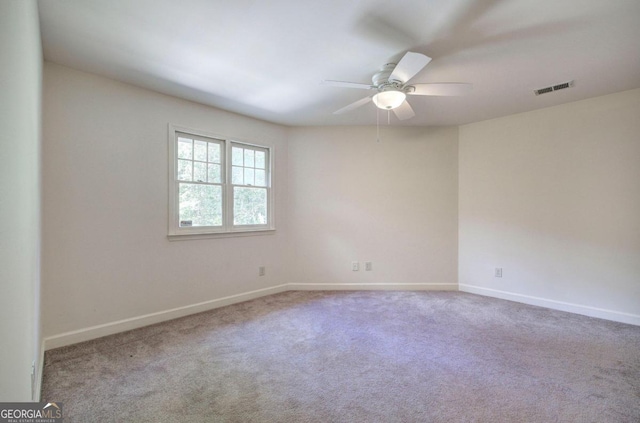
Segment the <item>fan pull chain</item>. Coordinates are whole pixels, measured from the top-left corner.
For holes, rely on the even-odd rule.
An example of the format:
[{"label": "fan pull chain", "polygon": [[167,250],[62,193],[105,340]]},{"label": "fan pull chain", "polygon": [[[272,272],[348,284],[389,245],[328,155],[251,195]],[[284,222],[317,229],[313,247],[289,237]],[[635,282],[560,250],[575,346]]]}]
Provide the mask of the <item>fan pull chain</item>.
[{"label": "fan pull chain", "polygon": [[387,110],[388,118],[388,125],[390,125],[390,110]]}]

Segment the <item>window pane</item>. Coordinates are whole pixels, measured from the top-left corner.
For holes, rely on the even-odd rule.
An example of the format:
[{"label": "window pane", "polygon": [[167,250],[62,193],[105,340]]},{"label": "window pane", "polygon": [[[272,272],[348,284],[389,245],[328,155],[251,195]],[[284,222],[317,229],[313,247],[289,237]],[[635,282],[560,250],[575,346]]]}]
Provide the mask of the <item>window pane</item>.
[{"label": "window pane", "polygon": [[244,168],[244,184],[247,185],[255,185],[254,178],[254,169],[252,168]]},{"label": "window pane", "polygon": [[243,164],[243,149],[241,148],[236,147],[232,147],[232,163],[233,165],[242,166]]},{"label": "window pane", "polygon": [[178,140],[178,156],[179,158],[188,159],[192,159],[192,141],[189,139],[179,137]]},{"label": "window pane", "polygon": [[237,184],[242,185],[243,183],[243,168],[241,167],[233,166],[232,169],[232,184]]},{"label": "window pane", "polygon": [[189,160],[178,160],[178,180],[180,180],[191,181],[192,179],[192,162]]},{"label": "window pane", "polygon": [[234,189],[234,225],[255,225],[267,223],[267,190],[263,188],[250,188],[238,187]]},{"label": "window pane", "polygon": [[255,185],[258,186],[266,186],[266,179],[265,170],[256,169],[255,172]]},{"label": "window pane", "polygon": [[220,174],[221,166],[217,164],[209,164],[208,167],[208,182],[213,183],[221,183],[221,178]]},{"label": "window pane", "polygon": [[199,141],[198,140],[194,141],[194,160],[205,161],[207,161],[207,142],[203,141]]},{"label": "window pane", "polygon": [[202,182],[206,182],[207,180],[207,163],[199,162],[194,162],[194,169],[193,180],[195,181]]},{"label": "window pane", "polygon": [[219,186],[195,184],[181,183],[179,189],[179,218],[181,227],[200,226],[222,226],[222,188]]},{"label": "window pane", "polygon": [[247,167],[254,167],[254,150],[245,149],[244,152],[244,166]]},{"label": "window pane", "polygon": [[266,156],[265,152],[261,151],[256,151],[255,154],[255,166],[256,168],[265,169],[266,160]]},{"label": "window pane", "polygon": [[209,143],[208,148],[209,148],[208,153],[208,160],[209,162],[220,163],[220,155],[221,157],[220,145],[216,143]]}]

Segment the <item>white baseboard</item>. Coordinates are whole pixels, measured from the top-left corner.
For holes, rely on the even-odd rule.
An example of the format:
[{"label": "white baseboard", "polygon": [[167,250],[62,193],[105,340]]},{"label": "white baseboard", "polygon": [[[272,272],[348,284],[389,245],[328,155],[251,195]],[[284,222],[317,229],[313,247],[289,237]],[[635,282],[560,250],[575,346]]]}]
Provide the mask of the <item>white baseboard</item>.
[{"label": "white baseboard", "polygon": [[458,291],[458,283],[289,283],[287,286],[289,290],[417,290],[437,290]]},{"label": "white baseboard", "polygon": [[453,283],[436,284],[424,283],[406,283],[402,284],[366,283],[342,284],[324,283],[326,284],[284,284],[273,287],[247,292],[200,303],[113,322],[68,332],[45,338],[43,342],[43,350],[49,350],[114,334],[185,316],[249,300],[290,290],[457,290],[457,284]]},{"label": "white baseboard", "polygon": [[459,291],[508,300],[563,311],[614,321],[640,326],[640,315],[621,312],[594,307],[537,297],[510,292],[464,284],[459,284]]},{"label": "white baseboard", "polygon": [[221,307],[253,299],[286,291],[288,286],[285,284],[273,287],[256,290],[190,305],[109,323],[64,333],[43,339],[44,349],[48,350],[94,339],[154,324]]},{"label": "white baseboard", "polygon": [[36,372],[36,394],[39,398],[44,364],[44,351],[98,338],[205,311],[265,296],[292,290],[411,290],[420,291],[431,290],[460,291],[519,302],[564,311],[636,325],[640,325],[640,316],[626,313],[535,297],[469,285],[452,283],[290,283],[234,295],[177,308],[77,330],[45,338],[42,344],[42,352]]},{"label": "white baseboard", "polygon": [[35,382],[33,387],[32,398],[34,402],[41,402],[41,394],[43,377],[44,365],[44,359],[45,349],[44,340],[42,340],[40,345],[40,349],[35,375]]}]

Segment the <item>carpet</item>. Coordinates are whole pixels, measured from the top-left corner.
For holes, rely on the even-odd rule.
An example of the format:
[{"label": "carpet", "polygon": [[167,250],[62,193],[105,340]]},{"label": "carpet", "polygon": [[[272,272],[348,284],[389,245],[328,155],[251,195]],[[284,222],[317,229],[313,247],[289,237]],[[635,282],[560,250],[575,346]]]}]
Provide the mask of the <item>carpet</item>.
[{"label": "carpet", "polygon": [[543,422],[640,422],[640,327],[460,292],[362,291],[290,291],[46,352],[41,400],[63,402],[66,422]]}]

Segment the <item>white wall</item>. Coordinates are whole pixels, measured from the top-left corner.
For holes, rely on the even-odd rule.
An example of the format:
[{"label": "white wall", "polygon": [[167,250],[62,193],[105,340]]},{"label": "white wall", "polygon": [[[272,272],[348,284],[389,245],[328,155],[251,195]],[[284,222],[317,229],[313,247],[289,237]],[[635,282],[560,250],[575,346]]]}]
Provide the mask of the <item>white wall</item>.
[{"label": "white wall", "polygon": [[[640,315],[640,263],[638,235],[640,231],[639,108],[638,90],[474,124],[450,128],[381,127],[381,143],[376,142],[376,127],[315,127],[287,128],[170,97],[46,62],[44,71],[43,218],[43,332],[52,347],[177,316],[166,312],[206,302],[255,291],[266,294],[279,287],[348,289],[367,288],[457,289],[458,279],[465,290],[627,321]],[[167,123],[273,145],[276,153],[276,235],[171,242],[167,240]],[[493,278],[493,268],[504,267],[504,278]],[[351,272],[351,261],[360,261],[361,271]],[[373,272],[364,271],[364,261],[373,261]],[[267,266],[267,276],[258,277],[258,266]]]},{"label": "white wall", "polygon": [[[400,287],[457,289],[457,128],[426,128],[382,126],[380,143],[376,142],[376,127],[330,127],[292,128],[289,133],[289,178],[290,282],[301,288],[328,287],[324,284],[341,284],[337,288],[368,288],[378,284]],[[351,270],[351,261],[360,261],[361,270],[356,272]],[[364,261],[373,262],[373,271],[364,271]]]},{"label": "white wall", "polygon": [[33,0],[0,2],[0,128],[0,255],[0,402],[32,400],[31,371],[32,360],[39,366],[40,334],[39,319],[40,191],[40,124],[42,61],[37,5]]},{"label": "white wall", "polygon": [[[287,151],[286,130],[279,126],[163,95],[50,63],[45,63],[43,133],[43,319],[44,336],[49,337],[195,304],[277,285],[286,279],[283,252],[286,246],[287,220]],[[275,146],[276,233],[271,235],[169,242],[167,238],[168,214],[168,123]],[[266,266],[266,276],[258,277],[258,266]],[[106,333],[94,331],[86,336]]]},{"label": "white wall", "polygon": [[[460,127],[459,173],[459,279],[461,289],[633,323],[640,324],[640,90],[634,90],[469,125]],[[496,267],[503,267],[503,278],[492,277]]]},{"label": "white wall", "polygon": [[[176,316],[152,314],[293,282],[298,284],[337,283],[419,284],[423,287],[456,289],[457,273],[457,129],[382,128],[382,143],[375,143],[375,128],[286,128],[148,91],[46,62],[44,75],[43,208],[43,234],[44,334],[49,348]],[[180,125],[275,146],[276,235],[171,242],[167,240],[167,123]],[[350,272],[351,260],[373,261],[374,271]],[[258,278],[258,266],[267,266],[267,276]],[[295,194],[289,202],[290,186]]]}]

